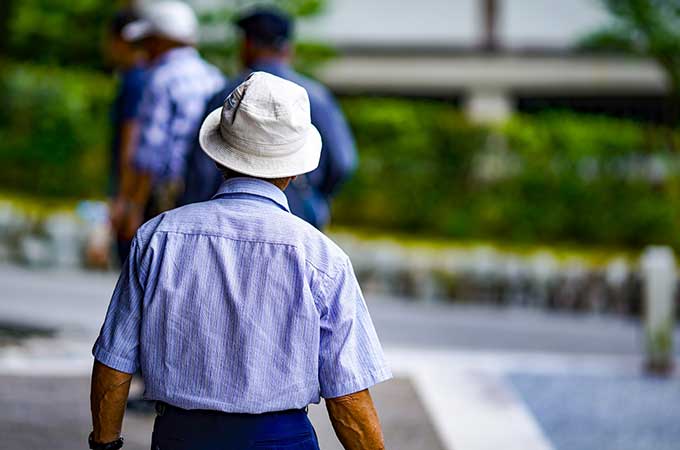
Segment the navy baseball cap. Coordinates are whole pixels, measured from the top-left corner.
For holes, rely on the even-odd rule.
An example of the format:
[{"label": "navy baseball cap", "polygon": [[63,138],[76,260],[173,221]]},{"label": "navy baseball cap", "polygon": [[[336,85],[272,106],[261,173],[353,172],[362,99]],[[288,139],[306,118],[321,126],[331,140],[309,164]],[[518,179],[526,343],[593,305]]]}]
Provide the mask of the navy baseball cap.
[{"label": "navy baseball cap", "polygon": [[112,33],[116,35],[121,35],[124,28],[129,24],[140,19],[131,9],[123,9],[116,12],[111,21],[109,26]]},{"label": "navy baseball cap", "polygon": [[290,40],[293,32],[293,23],[291,18],[284,12],[275,8],[257,8],[246,13],[238,18],[235,23],[244,33],[248,39],[251,39],[262,45],[274,46],[275,47],[284,44]]}]

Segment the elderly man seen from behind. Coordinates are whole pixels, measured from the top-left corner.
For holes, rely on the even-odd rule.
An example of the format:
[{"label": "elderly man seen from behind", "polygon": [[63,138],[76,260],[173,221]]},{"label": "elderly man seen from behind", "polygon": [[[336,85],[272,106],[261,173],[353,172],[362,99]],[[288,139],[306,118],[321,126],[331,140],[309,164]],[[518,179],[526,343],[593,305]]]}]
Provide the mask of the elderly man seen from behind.
[{"label": "elderly man seen from behind", "polygon": [[299,85],[263,72],[254,72],[229,95],[222,106],[206,117],[200,132],[200,145],[226,177],[213,199],[165,212],[142,226],[134,238],[131,253],[118,282],[101,333],[93,349],[95,360],[91,396],[94,430],[90,439],[95,449],[119,439],[130,375],[140,368],[146,385],[145,397],[158,403],[152,448],[194,450],[285,448],[319,450],[316,434],[307,416],[306,407],[324,397],[336,433],[346,449],[378,450],[384,448],[381,426],[367,388],[392,377],[348,256],[317,229],[290,213],[284,190],[294,177],[316,169],[321,151],[321,137],[311,122],[308,93]]}]

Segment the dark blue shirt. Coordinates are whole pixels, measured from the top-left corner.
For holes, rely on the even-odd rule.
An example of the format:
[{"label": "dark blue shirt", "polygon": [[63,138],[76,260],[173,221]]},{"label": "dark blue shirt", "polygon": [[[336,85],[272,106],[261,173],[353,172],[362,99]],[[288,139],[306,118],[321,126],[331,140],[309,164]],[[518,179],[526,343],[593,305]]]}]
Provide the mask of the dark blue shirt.
[{"label": "dark blue shirt", "polygon": [[[357,155],[353,137],[343,115],[332,94],[321,84],[295,72],[290,66],[279,61],[261,61],[251,67],[251,71],[264,71],[296,83],[305,88],[309,95],[311,110],[311,119],[322,137],[322,149],[319,167],[311,173],[298,177],[288,188],[285,193],[292,212],[318,228],[325,226],[330,218],[329,201],[341,183],[351,175],[357,165]],[[179,204],[185,204],[207,200],[213,195],[220,185],[221,177],[214,164],[201,150],[196,138],[196,143],[189,156],[184,195]],[[222,106],[225,98],[241,83],[250,72],[247,72],[236,78],[210,100],[205,115]]]},{"label": "dark blue shirt", "polygon": [[110,184],[109,191],[111,195],[116,195],[119,189],[120,169],[120,152],[122,127],[126,121],[137,119],[139,111],[139,106],[146,80],[146,70],[141,66],[135,66],[122,73],[118,91],[112,106],[111,114],[112,128],[111,156],[110,160],[111,168]]}]

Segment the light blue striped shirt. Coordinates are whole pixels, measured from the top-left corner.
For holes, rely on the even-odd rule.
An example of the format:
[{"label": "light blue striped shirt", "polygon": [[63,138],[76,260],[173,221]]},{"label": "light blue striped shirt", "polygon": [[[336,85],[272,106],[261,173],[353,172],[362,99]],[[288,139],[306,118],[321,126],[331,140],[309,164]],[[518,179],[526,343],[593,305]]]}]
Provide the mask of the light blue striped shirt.
[{"label": "light blue striped shirt", "polygon": [[140,368],[146,385],[145,398],[166,402],[185,409],[209,409],[230,412],[258,413],[304,407],[309,404],[359,391],[392,377],[349,259],[339,247],[312,226],[291,214],[284,193],[269,182],[248,178],[237,178],[224,182],[212,200],[179,208],[162,214],[143,225],[136,236],[112,298],[102,330],[92,352],[97,360],[110,367],[130,374]]}]

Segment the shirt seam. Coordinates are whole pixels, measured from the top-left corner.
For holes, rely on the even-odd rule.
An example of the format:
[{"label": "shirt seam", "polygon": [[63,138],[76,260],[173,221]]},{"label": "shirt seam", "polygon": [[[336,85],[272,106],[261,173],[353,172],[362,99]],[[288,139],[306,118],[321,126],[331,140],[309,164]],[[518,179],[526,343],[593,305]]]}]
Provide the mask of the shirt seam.
[{"label": "shirt seam", "polygon": [[[145,280],[148,279],[148,271],[144,267],[143,261],[139,258],[145,248],[144,243],[139,233],[137,233],[134,238],[137,242],[136,244],[132,244],[137,248],[134,255],[133,254],[135,267],[137,267],[141,273],[142,276]],[[144,283],[141,282],[139,275],[135,274],[137,281],[140,285],[140,286],[144,286]]]},{"label": "shirt seam", "polygon": [[326,300],[326,285],[330,277],[330,276],[310,262],[305,260],[306,264],[312,267],[315,271],[319,273],[322,279],[319,285],[319,290],[318,294],[312,291],[312,297],[314,301],[315,306],[321,318],[326,313],[328,308],[325,305],[324,300]]},{"label": "shirt seam", "polygon": [[[331,281],[335,281],[336,277],[331,277],[331,275],[320,270],[314,265],[310,263],[310,265],[316,269],[319,272],[324,275],[323,280],[320,286],[321,299],[321,303],[322,311],[319,311],[322,318],[327,312],[329,308],[328,303],[329,290],[328,288]],[[318,304],[316,308],[319,308]]]},{"label": "shirt seam", "polygon": [[268,201],[274,203],[278,207],[286,212],[291,213],[290,208],[286,200],[286,204],[285,204],[269,195],[265,193],[256,193],[249,191],[223,190],[225,191],[219,191],[213,195],[212,200],[223,198],[224,196],[235,195],[244,195],[257,197]]},{"label": "shirt seam", "polygon": [[188,236],[205,236],[218,237],[235,241],[241,242],[245,242],[276,245],[298,248],[299,247],[295,244],[281,242],[267,241],[255,239],[249,239],[233,237],[228,235],[222,234],[218,232],[207,232],[203,231],[199,232],[187,232],[183,231],[171,230],[156,229],[152,234],[159,233],[174,234],[178,234]]},{"label": "shirt seam", "polygon": [[[179,234],[189,236],[205,236],[218,237],[240,242],[244,242],[276,245],[290,247],[297,249],[300,248],[295,244],[251,239],[237,238],[215,232],[205,232],[195,233],[172,230],[155,229],[153,233]],[[318,267],[308,259],[304,258],[305,263],[311,266],[317,271],[325,276],[324,279],[329,278],[333,280],[337,277],[331,276],[328,272]]]},{"label": "shirt seam", "polygon": [[325,276],[325,278],[329,278],[333,280],[335,280],[335,277],[332,277],[329,272],[326,271],[318,267],[312,262],[306,258],[305,257],[305,262],[311,266],[317,271]]}]

